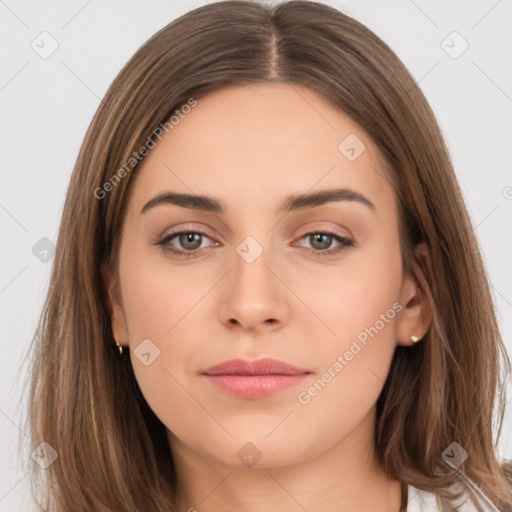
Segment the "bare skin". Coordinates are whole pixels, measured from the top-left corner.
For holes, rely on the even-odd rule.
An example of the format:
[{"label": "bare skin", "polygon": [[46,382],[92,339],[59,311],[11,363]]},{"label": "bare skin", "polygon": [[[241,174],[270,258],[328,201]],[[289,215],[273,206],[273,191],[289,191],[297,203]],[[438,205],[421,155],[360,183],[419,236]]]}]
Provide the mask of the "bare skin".
[{"label": "bare skin", "polygon": [[[135,375],[148,404],[166,426],[180,484],[179,510],[310,511],[399,512],[401,496],[399,481],[388,479],[376,460],[374,448],[375,404],[384,384],[397,345],[411,346],[410,336],[423,337],[431,321],[424,294],[412,274],[403,275],[399,241],[398,213],[395,193],[385,176],[379,154],[366,132],[310,89],[284,84],[228,87],[198,100],[198,105],[146,156],[131,185],[119,257],[119,291],[111,278],[109,285],[114,335],[119,343],[129,347]],[[262,399],[234,397],[214,387],[200,372],[222,361],[237,358],[252,360],[267,357],[281,360],[310,372],[302,382]],[[357,200],[340,200],[286,213],[279,211],[280,203],[291,194],[313,193],[334,189],[350,189],[365,197],[374,207]],[[225,213],[201,211],[163,202],[140,213],[146,203],[161,193],[168,192],[210,196],[223,203]],[[352,162],[337,146],[352,133],[367,147]],[[147,338],[161,353],[146,367],[136,355],[139,344]],[[378,331],[349,360],[344,356],[360,334],[372,326]],[[182,231],[192,235],[168,239],[165,246],[154,243],[160,236]],[[192,254],[186,258],[175,257],[166,247]],[[249,263],[243,256],[262,249],[262,253]],[[315,393],[309,389],[320,379],[326,384]],[[420,244],[415,251],[428,258],[427,246]],[[335,236],[318,237],[326,229],[334,231]],[[343,356],[342,370],[333,364]],[[354,243],[346,246],[335,235]],[[253,240],[249,245],[241,244],[249,235]]]}]

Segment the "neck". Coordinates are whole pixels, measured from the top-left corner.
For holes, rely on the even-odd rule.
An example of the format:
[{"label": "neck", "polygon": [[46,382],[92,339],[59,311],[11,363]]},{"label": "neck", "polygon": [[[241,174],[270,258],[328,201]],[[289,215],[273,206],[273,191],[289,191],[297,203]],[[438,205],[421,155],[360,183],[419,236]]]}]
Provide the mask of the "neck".
[{"label": "neck", "polygon": [[284,510],[302,512],[306,511],[367,512],[378,510],[382,512],[400,512],[402,498],[402,488],[400,482],[387,477],[375,457],[373,438],[373,411],[358,427],[336,445],[312,459],[302,460],[283,466],[244,468],[229,466],[210,456],[196,452],[169,434],[178,480],[178,510],[209,512],[221,510],[243,510],[249,512],[262,511],[271,512]]}]

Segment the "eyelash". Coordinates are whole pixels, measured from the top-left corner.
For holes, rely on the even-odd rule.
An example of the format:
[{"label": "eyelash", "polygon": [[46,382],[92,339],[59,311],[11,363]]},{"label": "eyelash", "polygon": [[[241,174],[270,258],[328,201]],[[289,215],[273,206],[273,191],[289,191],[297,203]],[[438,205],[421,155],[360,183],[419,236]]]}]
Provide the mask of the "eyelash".
[{"label": "eyelash", "polygon": [[[173,239],[182,234],[196,234],[210,238],[206,233],[200,231],[188,230],[184,230],[170,233],[158,238],[154,243],[156,245],[162,246],[163,249],[168,252],[179,258],[189,258],[195,256],[199,250],[189,251],[184,251],[178,250],[168,244]],[[355,242],[347,238],[341,236],[334,231],[327,229],[307,233],[299,238],[302,239],[312,235],[319,234],[330,235],[341,244],[337,247],[322,251],[306,248],[313,252],[316,256],[321,257],[330,256],[341,252],[347,248],[355,246]]]}]

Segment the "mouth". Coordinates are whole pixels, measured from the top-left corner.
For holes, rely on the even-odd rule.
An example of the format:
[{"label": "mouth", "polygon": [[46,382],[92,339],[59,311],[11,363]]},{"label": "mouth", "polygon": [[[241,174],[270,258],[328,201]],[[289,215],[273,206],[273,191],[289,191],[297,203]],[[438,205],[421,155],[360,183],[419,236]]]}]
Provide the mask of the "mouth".
[{"label": "mouth", "polygon": [[296,385],[313,372],[306,369],[299,368],[279,360],[267,358],[251,361],[239,359],[225,361],[200,373],[214,386],[227,394],[241,398],[252,399],[260,399],[268,397],[278,392]]}]

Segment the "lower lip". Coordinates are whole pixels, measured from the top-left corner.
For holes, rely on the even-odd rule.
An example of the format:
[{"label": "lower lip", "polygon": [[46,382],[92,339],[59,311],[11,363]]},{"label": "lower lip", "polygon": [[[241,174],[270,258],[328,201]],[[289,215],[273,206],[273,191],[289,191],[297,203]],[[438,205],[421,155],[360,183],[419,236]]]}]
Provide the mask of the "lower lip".
[{"label": "lower lip", "polygon": [[214,386],[227,393],[238,397],[250,399],[258,399],[265,398],[285,389],[296,385],[304,379],[308,374],[297,374],[293,375],[275,374],[267,375],[204,375]]}]

